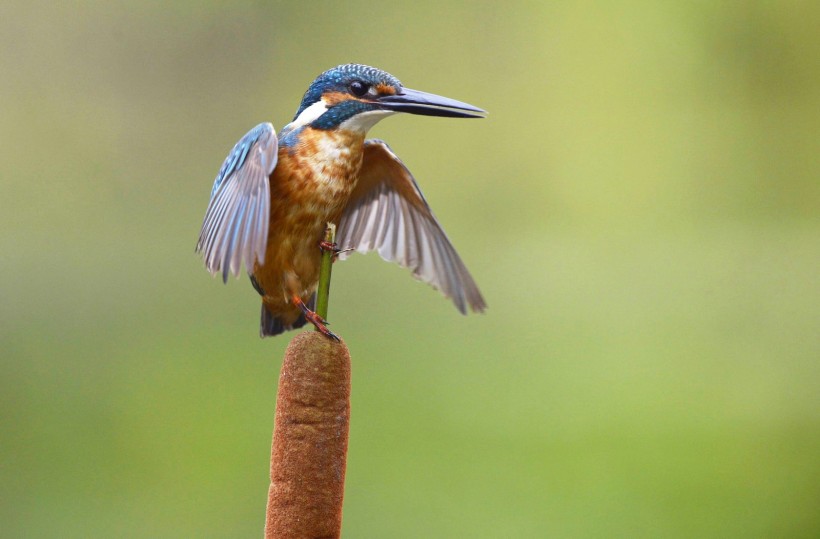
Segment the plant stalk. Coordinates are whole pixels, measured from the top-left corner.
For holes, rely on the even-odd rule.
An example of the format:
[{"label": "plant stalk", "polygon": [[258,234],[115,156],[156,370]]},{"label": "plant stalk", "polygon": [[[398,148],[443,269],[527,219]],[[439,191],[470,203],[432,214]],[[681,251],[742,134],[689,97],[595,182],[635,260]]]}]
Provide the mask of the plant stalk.
[{"label": "plant stalk", "polygon": [[[324,319],[327,319],[328,313],[330,283],[333,260],[335,253],[330,249],[325,249],[322,255],[318,288],[317,292],[316,313]],[[324,238],[325,243],[333,244],[335,241],[336,225],[332,223],[327,223]]]}]

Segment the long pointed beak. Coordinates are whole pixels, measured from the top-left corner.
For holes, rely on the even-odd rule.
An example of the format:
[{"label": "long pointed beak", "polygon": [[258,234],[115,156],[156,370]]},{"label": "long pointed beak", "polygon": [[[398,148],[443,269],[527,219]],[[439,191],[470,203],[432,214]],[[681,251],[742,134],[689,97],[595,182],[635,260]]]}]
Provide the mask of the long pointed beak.
[{"label": "long pointed beak", "polygon": [[466,118],[482,118],[488,115],[486,111],[463,102],[429,93],[406,88],[402,88],[397,94],[379,97],[376,101],[382,109],[398,112],[404,112],[414,114],[445,117]]}]

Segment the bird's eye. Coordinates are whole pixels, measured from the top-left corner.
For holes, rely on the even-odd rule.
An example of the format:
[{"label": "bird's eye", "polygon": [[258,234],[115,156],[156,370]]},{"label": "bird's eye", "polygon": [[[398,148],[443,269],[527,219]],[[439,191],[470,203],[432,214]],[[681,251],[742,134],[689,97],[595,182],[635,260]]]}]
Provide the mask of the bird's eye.
[{"label": "bird's eye", "polygon": [[356,96],[361,97],[365,95],[369,90],[369,86],[363,82],[359,81],[353,81],[350,85],[350,91]]}]

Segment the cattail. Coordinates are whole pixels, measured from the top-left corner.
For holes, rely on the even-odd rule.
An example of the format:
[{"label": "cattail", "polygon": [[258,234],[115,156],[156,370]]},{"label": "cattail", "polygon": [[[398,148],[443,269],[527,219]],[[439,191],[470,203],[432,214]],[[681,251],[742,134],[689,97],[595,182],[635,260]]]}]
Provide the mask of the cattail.
[{"label": "cattail", "polygon": [[350,355],[344,342],[334,342],[317,332],[305,332],[296,336],[288,345],[280,374],[271,457],[270,479],[265,532],[265,538],[339,538],[341,531],[342,511],[350,410]]}]

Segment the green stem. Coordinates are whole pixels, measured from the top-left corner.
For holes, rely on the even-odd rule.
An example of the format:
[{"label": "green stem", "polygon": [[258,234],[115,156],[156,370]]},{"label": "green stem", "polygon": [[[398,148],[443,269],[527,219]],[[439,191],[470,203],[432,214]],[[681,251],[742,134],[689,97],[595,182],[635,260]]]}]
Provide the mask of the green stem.
[{"label": "green stem", "polygon": [[[323,250],[320,269],[319,283],[317,293],[316,313],[324,319],[327,319],[328,311],[330,283],[332,266],[334,254],[331,249]],[[328,243],[334,243],[335,239],[336,226],[332,223],[327,223],[327,227],[325,231],[324,241]]]}]

